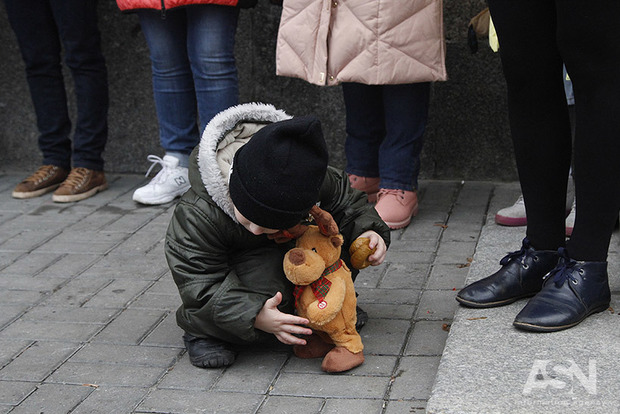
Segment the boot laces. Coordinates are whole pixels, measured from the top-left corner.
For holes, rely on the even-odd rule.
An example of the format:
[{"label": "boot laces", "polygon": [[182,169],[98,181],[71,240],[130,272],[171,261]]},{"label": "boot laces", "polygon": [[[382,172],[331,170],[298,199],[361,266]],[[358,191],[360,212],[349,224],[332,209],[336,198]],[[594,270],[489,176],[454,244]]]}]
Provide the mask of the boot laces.
[{"label": "boot laces", "polygon": [[557,253],[561,256],[557,266],[548,273],[544,278],[545,280],[552,276],[556,287],[560,287],[568,280],[574,283],[578,283],[577,279],[574,275],[574,268],[577,262],[569,257],[567,250],[564,248],[559,248]]},{"label": "boot laces", "polygon": [[531,246],[528,238],[527,237],[523,239],[521,250],[510,252],[500,260],[500,265],[504,266],[508,264],[512,260],[518,259],[523,265],[526,258],[533,255],[530,249]]},{"label": "boot laces", "polygon": [[84,182],[88,175],[89,171],[88,169],[82,167],[78,167],[71,170],[70,173],[64,182],[62,186],[78,187]]},{"label": "boot laces", "polygon": [[47,178],[52,172],[56,167],[53,165],[46,165],[42,166],[30,176],[25,179],[24,182],[33,182],[37,183],[41,182]]},{"label": "boot laces", "polygon": [[147,158],[148,161],[152,162],[151,166],[150,166],[145,175],[145,177],[148,177],[152,170],[156,165],[161,165],[161,170],[150,182],[154,184],[160,183],[166,181],[167,177],[171,172],[172,170],[171,166],[167,163],[161,158],[155,155],[148,155]]}]

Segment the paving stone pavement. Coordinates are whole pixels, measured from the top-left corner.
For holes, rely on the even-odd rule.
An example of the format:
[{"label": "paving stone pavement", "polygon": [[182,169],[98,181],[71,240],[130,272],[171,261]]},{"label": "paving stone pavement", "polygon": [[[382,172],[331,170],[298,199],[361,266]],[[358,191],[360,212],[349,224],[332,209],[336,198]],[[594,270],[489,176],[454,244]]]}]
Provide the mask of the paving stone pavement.
[{"label": "paving stone pavement", "polygon": [[203,370],[190,366],[174,316],[180,300],[163,255],[164,234],[175,204],[147,207],[134,204],[130,194],[146,180],[135,175],[109,175],[110,189],[89,199],[73,204],[53,204],[50,194],[30,200],[14,200],[10,192],[23,176],[13,172],[0,173],[0,413],[381,413],[392,414],[425,412],[457,305],[455,294],[464,284],[495,192],[517,196],[517,183],[438,181],[421,181],[420,212],[408,228],[392,232],[393,241],[385,264],[362,271],[355,282],[360,304],[371,316],[361,333],[365,347],[366,363],[347,373],[333,376],[320,371],[320,360],[298,360],[286,346],[243,350],[234,365],[225,369]]}]

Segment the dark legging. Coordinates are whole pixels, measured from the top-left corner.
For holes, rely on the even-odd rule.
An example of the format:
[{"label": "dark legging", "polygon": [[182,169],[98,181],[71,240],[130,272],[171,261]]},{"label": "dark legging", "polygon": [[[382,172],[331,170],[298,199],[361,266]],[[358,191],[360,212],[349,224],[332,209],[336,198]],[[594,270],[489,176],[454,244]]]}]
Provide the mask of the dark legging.
[{"label": "dark legging", "polygon": [[605,261],[611,236],[620,206],[620,0],[489,0],[490,11],[498,34],[503,69],[507,83],[510,124],[518,170],[528,218],[527,235],[535,249],[548,250],[564,246],[566,185],[571,158],[571,131],[562,81],[562,63],[565,63],[574,86],[576,126],[574,144],[574,172],[576,191],[577,215],[571,239],[566,244],[569,255],[576,260]]}]

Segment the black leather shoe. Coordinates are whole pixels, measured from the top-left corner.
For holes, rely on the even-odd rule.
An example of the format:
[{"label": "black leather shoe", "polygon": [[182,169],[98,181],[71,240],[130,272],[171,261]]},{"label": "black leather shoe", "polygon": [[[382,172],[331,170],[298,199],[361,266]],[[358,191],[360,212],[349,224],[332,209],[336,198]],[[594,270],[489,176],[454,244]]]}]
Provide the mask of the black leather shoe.
[{"label": "black leather shoe", "polygon": [[201,368],[217,368],[230,365],[235,361],[236,353],[232,349],[230,344],[212,337],[197,338],[185,332],[183,339],[192,365]]},{"label": "black leather shoe", "polygon": [[607,262],[578,262],[569,258],[565,249],[560,248],[559,253],[562,257],[557,267],[546,276],[542,290],[534,296],[516,317],[513,324],[520,329],[539,332],[551,332],[569,328],[575,326],[592,314],[606,310],[609,306],[611,297],[608,283]]},{"label": "black leather shoe", "polygon": [[555,251],[536,250],[530,246],[529,240],[525,237],[520,251],[510,253],[500,260],[502,268],[492,275],[471,284],[462,289],[456,296],[456,300],[463,305],[468,307],[485,308],[507,305],[519,299],[535,295],[542,287],[544,276],[558,264],[559,254]]},{"label": "black leather shoe", "polygon": [[368,321],[369,317],[367,312],[366,312],[358,306],[356,306],[356,313],[357,317],[356,322],[356,329],[359,333],[360,332],[362,328]]}]

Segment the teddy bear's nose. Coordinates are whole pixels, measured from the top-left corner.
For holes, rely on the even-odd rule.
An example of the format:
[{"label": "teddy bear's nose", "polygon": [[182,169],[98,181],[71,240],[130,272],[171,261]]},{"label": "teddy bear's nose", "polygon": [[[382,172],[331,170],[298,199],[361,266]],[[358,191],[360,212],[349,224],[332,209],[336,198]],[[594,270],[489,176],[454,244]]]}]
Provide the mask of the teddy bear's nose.
[{"label": "teddy bear's nose", "polygon": [[305,255],[302,249],[294,248],[289,253],[289,258],[290,262],[294,265],[299,265],[304,263],[305,261]]}]

